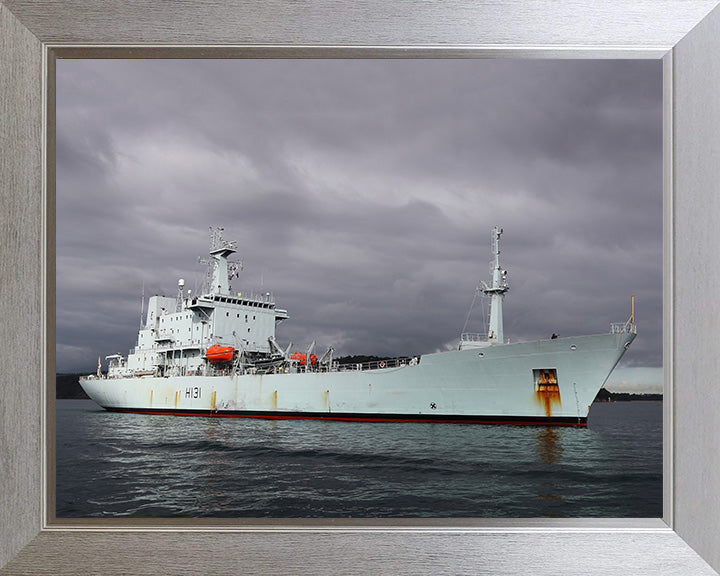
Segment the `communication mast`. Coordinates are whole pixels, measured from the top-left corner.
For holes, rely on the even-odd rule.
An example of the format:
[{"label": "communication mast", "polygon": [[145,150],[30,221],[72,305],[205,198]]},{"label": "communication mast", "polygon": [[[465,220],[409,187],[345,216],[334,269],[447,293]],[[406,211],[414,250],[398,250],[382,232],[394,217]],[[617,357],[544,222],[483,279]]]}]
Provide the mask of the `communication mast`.
[{"label": "communication mast", "polygon": [[503,330],[503,326],[502,303],[504,295],[509,289],[507,282],[507,271],[501,268],[499,259],[500,251],[499,241],[504,229],[495,226],[493,230],[493,250],[495,255],[492,272],[492,285],[488,286],[485,282],[482,282],[483,287],[482,292],[491,297],[490,316],[488,335],[488,341],[500,343],[504,343]]},{"label": "communication mast", "polygon": [[237,246],[237,241],[227,241],[222,238],[223,227],[210,227],[211,247],[209,259],[198,258],[198,262],[208,266],[205,290],[207,292],[221,294],[229,294],[230,290],[229,281],[238,276],[239,271],[243,266],[242,261],[226,260],[229,255],[235,253]]}]

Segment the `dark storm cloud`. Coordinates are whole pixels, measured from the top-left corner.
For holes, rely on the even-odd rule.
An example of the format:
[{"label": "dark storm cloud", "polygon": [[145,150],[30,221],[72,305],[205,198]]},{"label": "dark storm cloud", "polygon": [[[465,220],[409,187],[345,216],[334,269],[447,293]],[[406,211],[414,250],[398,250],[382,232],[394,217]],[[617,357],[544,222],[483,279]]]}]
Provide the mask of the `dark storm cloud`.
[{"label": "dark storm cloud", "polygon": [[[475,287],[488,276],[490,228],[497,223],[505,228],[502,249],[512,288],[505,303],[506,336],[513,340],[606,331],[610,322],[628,318],[630,292],[637,295],[640,332],[625,363],[658,368],[661,363],[661,286],[662,160],[661,63],[653,61],[376,60],[254,61],[60,61],[57,66],[58,370],[91,370],[98,356],[131,348],[139,322],[141,291],[174,295],[178,277],[197,290],[205,275],[196,258],[206,253],[208,225],[224,225],[227,239],[237,239],[245,266],[235,290],[272,290],[280,307],[288,308],[292,319],[279,326],[278,338],[305,347],[315,338],[320,346],[335,345],[339,353],[412,354],[453,346],[462,328]],[[468,330],[482,331],[482,312],[474,311]]]}]

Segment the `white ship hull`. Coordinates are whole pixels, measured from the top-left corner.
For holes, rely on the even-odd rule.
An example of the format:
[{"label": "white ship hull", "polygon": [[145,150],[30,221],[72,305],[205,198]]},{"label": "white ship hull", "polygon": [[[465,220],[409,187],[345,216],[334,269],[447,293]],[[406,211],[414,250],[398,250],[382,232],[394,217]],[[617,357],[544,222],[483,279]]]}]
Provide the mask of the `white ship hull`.
[{"label": "white ship hull", "polygon": [[81,386],[96,403],[110,411],[227,417],[296,418],[381,421],[438,421],[496,423],[585,425],[590,407],[597,393],[636,335],[632,331],[567,338],[560,338],[523,343],[503,344],[423,355],[416,363],[406,362],[397,366],[365,370],[315,371],[287,373],[170,376],[166,377],[143,376],[110,378],[85,377],[80,380]]}]

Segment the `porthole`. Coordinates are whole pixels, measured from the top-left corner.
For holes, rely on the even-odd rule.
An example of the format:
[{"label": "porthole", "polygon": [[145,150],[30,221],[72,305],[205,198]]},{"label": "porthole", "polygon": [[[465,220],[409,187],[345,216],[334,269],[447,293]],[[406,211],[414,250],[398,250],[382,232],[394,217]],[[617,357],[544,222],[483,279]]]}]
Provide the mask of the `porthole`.
[{"label": "porthole", "polygon": [[575,349],[576,351],[577,346],[573,344],[573,345],[570,346],[570,349],[574,351]]},{"label": "porthole", "polygon": [[483,352],[479,352],[478,355],[479,357],[483,357],[484,355],[484,353]]}]

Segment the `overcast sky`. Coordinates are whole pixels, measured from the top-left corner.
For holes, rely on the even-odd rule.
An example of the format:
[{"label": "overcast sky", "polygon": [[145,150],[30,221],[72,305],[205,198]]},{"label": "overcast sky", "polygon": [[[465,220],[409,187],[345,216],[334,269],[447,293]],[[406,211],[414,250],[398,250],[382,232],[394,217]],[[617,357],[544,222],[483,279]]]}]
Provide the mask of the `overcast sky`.
[{"label": "overcast sky", "polygon": [[[661,61],[440,60],[110,60],[58,60],[57,65],[57,371],[94,371],[98,356],[128,351],[135,343],[140,322],[141,293],[175,296],[178,278],[197,291],[206,273],[197,258],[208,254],[210,226],[224,226],[226,240],[237,240],[244,269],[232,285],[233,291],[270,291],[291,317],[278,327],[277,340],[303,350],[315,339],[320,353],[333,344],[336,354],[409,355],[456,348],[478,283],[489,278],[491,227],[504,227],[500,256],[511,286],[504,303],[505,337],[513,341],[608,332],[611,322],[624,322],[630,315],[630,295],[635,293],[638,335],[608,387],[658,389],[662,362],[662,81]],[[477,302],[466,331],[485,331],[484,309]]]}]

